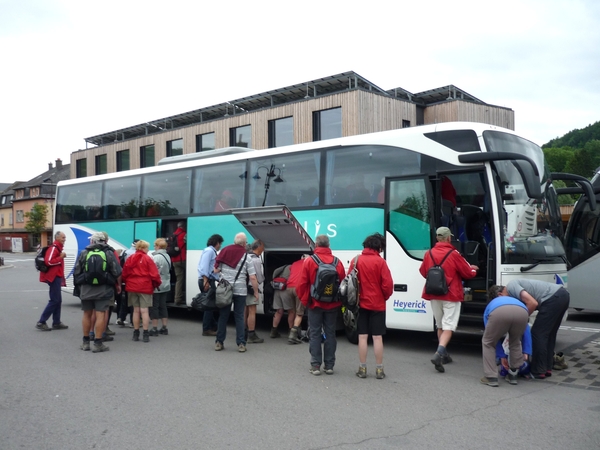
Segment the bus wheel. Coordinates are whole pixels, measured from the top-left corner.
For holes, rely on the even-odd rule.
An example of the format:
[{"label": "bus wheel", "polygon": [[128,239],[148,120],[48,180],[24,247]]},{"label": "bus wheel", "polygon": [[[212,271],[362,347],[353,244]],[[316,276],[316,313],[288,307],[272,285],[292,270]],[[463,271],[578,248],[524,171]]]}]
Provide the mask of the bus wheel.
[{"label": "bus wheel", "polygon": [[342,317],[344,325],[346,336],[349,342],[353,344],[358,344],[357,320],[358,316],[357,311],[353,311],[346,307],[342,307]]}]

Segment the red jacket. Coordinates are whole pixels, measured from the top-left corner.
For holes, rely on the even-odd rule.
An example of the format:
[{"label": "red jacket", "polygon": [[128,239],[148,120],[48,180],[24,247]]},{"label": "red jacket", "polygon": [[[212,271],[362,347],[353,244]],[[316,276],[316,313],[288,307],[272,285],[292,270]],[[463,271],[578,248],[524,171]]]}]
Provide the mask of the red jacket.
[{"label": "red jacket", "polygon": [[[301,273],[299,281],[296,287],[296,294],[304,306],[312,309],[317,307],[328,310],[342,306],[340,301],[327,303],[320,302],[314,299],[310,295],[310,289],[316,277],[318,264],[310,257],[304,259]],[[330,248],[326,247],[317,247],[314,252],[323,263],[333,263],[334,257]],[[338,258],[338,263],[336,268],[338,273],[340,282],[345,277],[345,271],[342,263]]]},{"label": "red jacket", "polygon": [[180,254],[171,258],[172,262],[179,262],[186,261],[186,249],[187,251],[185,239],[186,235],[186,231],[179,227],[175,230],[174,235],[176,235],[177,241],[177,245],[180,249]]},{"label": "red jacket", "polygon": [[[426,300],[441,300],[459,302],[464,301],[464,295],[462,281],[464,279],[470,279],[476,276],[476,271],[460,254],[453,245],[447,242],[437,242],[431,250],[436,263],[439,264],[449,251],[454,250],[448,257],[442,266],[445,274],[448,286],[448,294],[441,296],[436,296],[425,293],[425,288],[423,288],[422,298]],[[422,276],[426,277],[429,268],[434,265],[430,256],[429,251],[427,251],[419,270]]]},{"label": "red jacket", "polygon": [[287,288],[296,287],[298,284],[302,270],[303,265],[304,261],[300,259],[291,264],[290,269],[290,274],[287,280]]},{"label": "red jacket", "polygon": [[66,285],[64,278],[64,258],[59,257],[63,251],[63,247],[62,243],[56,240],[50,245],[45,255],[45,262],[49,269],[47,272],[40,272],[40,276],[39,278],[40,282],[46,282],[50,283],[54,281],[56,277],[62,278],[62,286]]},{"label": "red jacket", "polygon": [[151,257],[141,250],[138,250],[127,259],[123,268],[122,276],[122,280],[125,284],[125,291],[146,294],[153,294],[155,288],[159,287],[161,283],[161,278],[156,265]]},{"label": "red jacket", "polygon": [[[360,308],[375,311],[386,311],[386,302],[391,296],[393,292],[393,282],[391,273],[386,262],[377,251],[366,247],[358,258],[359,304]],[[348,274],[354,267],[354,257],[349,267]]]}]

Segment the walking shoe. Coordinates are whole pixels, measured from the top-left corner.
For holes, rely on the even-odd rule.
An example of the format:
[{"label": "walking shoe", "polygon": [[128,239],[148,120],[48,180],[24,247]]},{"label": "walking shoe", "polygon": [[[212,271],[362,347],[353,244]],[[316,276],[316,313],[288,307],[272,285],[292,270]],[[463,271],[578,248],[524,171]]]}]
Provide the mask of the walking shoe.
[{"label": "walking shoe", "polygon": [[238,347],[238,352],[242,353],[245,352],[246,352],[246,346],[243,344],[239,344]]},{"label": "walking shoe", "polygon": [[135,341],[139,341],[139,334],[140,336],[139,328],[138,330],[134,330],[133,332],[133,336],[132,340]]},{"label": "walking shoe", "polygon": [[442,356],[442,364],[447,364],[452,363],[453,360],[449,354],[446,354]]},{"label": "walking shoe", "polygon": [[247,343],[252,344],[256,344],[265,342],[263,338],[259,338],[255,331],[251,333],[249,335],[249,339],[248,337]]},{"label": "walking shoe", "polygon": [[105,332],[105,334],[111,336],[115,335],[115,332],[111,330],[110,329],[107,325]]},{"label": "walking shoe", "polygon": [[443,359],[442,355],[439,354],[441,353],[436,352],[431,360],[432,364],[434,364],[435,368],[438,372],[442,373],[446,372],[442,364],[443,363]]},{"label": "walking shoe", "polygon": [[556,370],[563,370],[568,368],[568,366],[566,362],[565,363],[565,358],[563,352],[559,352],[554,354],[553,365],[553,369]]},{"label": "walking shoe", "polygon": [[115,337],[106,335],[102,337],[102,341],[105,342],[113,341]]},{"label": "walking shoe", "polygon": [[89,334],[90,340],[93,341],[95,340],[95,335],[94,331],[90,331]]},{"label": "walking shoe", "polygon": [[92,351],[94,353],[109,351],[109,347],[103,344],[104,343],[99,344],[99,345],[94,343],[94,345]]},{"label": "walking shoe", "polygon": [[116,322],[117,325],[121,327],[124,327],[125,326],[125,322],[122,320],[121,319],[117,319]]},{"label": "walking shoe", "polygon": [[158,332],[159,334],[164,335],[168,335],[168,329],[166,327],[162,327]]},{"label": "walking shoe", "polygon": [[546,378],[546,374],[534,374],[532,371],[530,374],[531,379],[545,380],[544,379]]},{"label": "walking shoe", "polygon": [[552,376],[552,371],[548,370],[547,372],[546,370],[545,377],[546,378],[548,378]]},{"label": "walking shoe", "polygon": [[147,342],[151,341],[149,339],[149,334],[148,330],[144,330],[143,333],[143,342],[147,343]]},{"label": "walking shoe", "polygon": [[325,374],[329,375],[333,375],[334,373],[333,368],[325,368],[324,370]]},{"label": "walking shoe", "polygon": [[61,322],[57,324],[53,324],[52,327],[53,330],[60,330],[69,329],[67,328],[69,327]]},{"label": "walking shoe", "polygon": [[383,368],[376,368],[376,379],[383,379],[385,378],[385,374]]},{"label": "walking shoe", "polygon": [[215,344],[215,351],[219,351],[224,350],[224,346],[223,343],[217,341]]},{"label": "walking shoe", "polygon": [[356,376],[363,379],[367,377],[367,368],[365,367],[361,367],[359,366],[357,373],[356,371]]},{"label": "walking shoe", "polygon": [[314,366],[310,368],[309,371],[312,375],[319,376],[321,374],[320,367],[318,366]]},{"label": "walking shoe", "polygon": [[518,369],[509,369],[507,375],[505,376],[505,380],[512,385],[516,385],[518,384],[517,380],[518,376]]},{"label": "walking shoe", "polygon": [[282,335],[278,332],[277,328],[272,328],[270,334],[270,338],[280,338],[281,336]]},{"label": "walking shoe", "polygon": [[149,332],[148,332],[150,336],[158,336],[158,332],[157,328],[152,328],[154,329],[149,330]]},{"label": "walking shoe", "polygon": [[497,387],[499,386],[498,382],[498,378],[493,378],[483,377],[480,379],[480,383],[493,387]]},{"label": "walking shoe", "polygon": [[202,332],[202,336],[216,336],[217,334],[217,332],[213,330],[206,330]]},{"label": "walking shoe", "polygon": [[83,341],[80,347],[81,350],[88,351],[90,350],[90,341]]},{"label": "walking shoe", "polygon": [[53,330],[49,327],[48,327],[46,323],[44,323],[38,322],[36,325],[36,329],[43,331],[51,331]]},{"label": "walking shoe", "polygon": [[294,327],[290,330],[290,332],[288,338],[288,344],[298,344],[302,343],[302,340],[298,337],[299,332],[298,328]]}]

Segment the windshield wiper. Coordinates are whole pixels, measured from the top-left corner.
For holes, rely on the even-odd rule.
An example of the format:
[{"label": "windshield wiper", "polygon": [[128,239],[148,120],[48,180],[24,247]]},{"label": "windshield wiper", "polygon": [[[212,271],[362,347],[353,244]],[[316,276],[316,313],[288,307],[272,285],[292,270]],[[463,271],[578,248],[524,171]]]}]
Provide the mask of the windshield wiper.
[{"label": "windshield wiper", "polygon": [[536,262],[530,265],[520,267],[520,272],[526,272],[536,267],[541,263],[546,262],[551,262],[555,261],[552,259],[538,259],[540,260],[535,260]]}]

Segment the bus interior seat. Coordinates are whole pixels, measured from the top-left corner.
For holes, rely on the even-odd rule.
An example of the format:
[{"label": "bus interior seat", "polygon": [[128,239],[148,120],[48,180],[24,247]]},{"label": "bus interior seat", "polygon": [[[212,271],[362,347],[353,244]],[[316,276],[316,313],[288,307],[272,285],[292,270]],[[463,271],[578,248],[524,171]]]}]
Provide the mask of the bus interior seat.
[{"label": "bus interior seat", "polygon": [[461,254],[469,264],[475,265],[479,264],[479,249],[480,243],[475,241],[468,241],[462,242],[458,240],[452,240],[452,244]]}]

